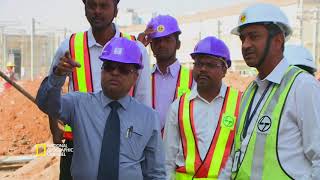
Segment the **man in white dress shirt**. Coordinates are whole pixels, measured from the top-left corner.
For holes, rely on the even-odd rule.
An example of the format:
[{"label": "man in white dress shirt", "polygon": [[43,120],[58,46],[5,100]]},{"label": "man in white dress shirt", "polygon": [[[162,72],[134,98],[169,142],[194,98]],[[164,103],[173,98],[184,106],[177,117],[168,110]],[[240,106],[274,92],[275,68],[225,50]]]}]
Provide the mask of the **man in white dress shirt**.
[{"label": "man in white dress shirt", "polygon": [[286,179],[319,179],[320,175],[320,110],[320,85],[313,76],[298,67],[290,66],[283,54],[285,41],[291,35],[292,31],[286,16],[278,7],[268,4],[261,4],[249,6],[241,15],[239,19],[239,25],[232,30],[232,34],[238,35],[242,43],[242,53],[245,61],[248,66],[256,68],[259,73],[257,77],[249,86],[243,95],[240,108],[240,113],[237,126],[237,131],[234,144],[234,152],[229,159],[226,168],[221,172],[220,179],[241,179],[260,179],[264,180],[275,179],[279,180]]},{"label": "man in white dress shirt", "polygon": [[227,87],[222,80],[231,64],[229,50],[222,40],[212,37],[206,37],[197,44],[191,56],[194,60],[193,77],[197,83],[196,88],[193,88],[191,92],[174,101],[170,108],[168,113],[165,127],[164,138],[166,157],[166,167],[167,179],[183,180],[196,178],[211,179],[217,179],[221,169],[225,166],[228,157],[231,151],[235,130],[236,119],[238,115],[238,108],[240,104],[241,93],[231,87]]}]

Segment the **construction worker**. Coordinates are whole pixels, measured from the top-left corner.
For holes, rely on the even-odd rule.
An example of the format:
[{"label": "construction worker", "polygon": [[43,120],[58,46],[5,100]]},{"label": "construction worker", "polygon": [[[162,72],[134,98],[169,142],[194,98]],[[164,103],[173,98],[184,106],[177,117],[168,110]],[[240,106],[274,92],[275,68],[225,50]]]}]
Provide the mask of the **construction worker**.
[{"label": "construction worker", "polygon": [[317,70],[314,58],[313,57],[309,50],[304,47],[300,45],[286,45],[285,47],[284,54],[285,58],[289,61],[289,64],[295,65],[304,70],[308,72],[312,75],[314,76],[314,75]]},{"label": "construction worker", "polygon": [[151,77],[152,81],[152,106],[160,115],[161,125],[164,129],[166,114],[168,110],[170,105],[176,98],[180,96],[184,93],[189,92],[192,86],[193,82],[192,75],[192,71],[185,67],[181,65],[177,59],[176,55],[176,51],[180,48],[181,43],[179,39],[179,35],[182,34],[177,21],[174,17],[167,15],[160,15],[155,17],[150,20],[144,33],[140,34],[138,40],[144,43],[144,45],[148,45],[150,43],[153,54],[156,59],[156,63],[151,71],[152,73]]},{"label": "construction worker", "polygon": [[190,92],[183,95],[178,99],[174,101],[169,110],[164,133],[164,139],[166,158],[166,167],[167,179],[185,180],[200,179],[217,179],[220,171],[225,165],[231,150],[235,133],[235,129],[236,119],[238,115],[238,109],[240,102],[241,93],[232,87],[228,87],[221,81],[225,76],[227,70],[231,65],[229,50],[223,41],[214,37],[206,37],[197,44],[191,56],[194,60],[193,77],[197,83],[196,87]]},{"label": "construction worker", "polygon": [[[8,78],[9,76],[9,79],[13,81],[17,81],[18,80],[18,76],[17,73],[14,72],[15,64],[13,62],[9,61],[8,61],[6,65],[6,69],[5,74]],[[4,89],[9,89],[11,86],[12,85],[8,82],[5,82],[4,85]]]},{"label": "construction worker", "polygon": [[71,125],[74,130],[74,155],[72,161],[71,173],[74,179],[122,180],[165,179],[164,154],[162,143],[160,125],[158,114],[151,108],[139,102],[127,94],[138,79],[138,70],[144,67],[141,61],[142,56],[140,48],[137,42],[120,37],[114,37],[104,48],[100,57],[103,63],[101,69],[101,83],[102,89],[94,93],[90,93],[74,92],[61,96],[61,89],[66,78],[66,74],[71,72],[75,68],[81,67],[80,64],[72,60],[68,54],[61,59],[54,73],[43,81],[37,95],[36,101],[40,109],[56,119],[60,119],[64,122]]},{"label": "construction worker", "polygon": [[232,172],[232,179],[246,180],[249,179],[260,179],[264,180],[275,179],[279,180],[288,179],[319,179],[320,175],[320,148],[318,140],[320,139],[320,95],[319,93],[320,85],[313,76],[301,69],[295,66],[290,66],[283,54],[285,42],[292,33],[292,29],[289,24],[287,16],[283,13],[279,7],[269,4],[259,3],[250,6],[244,10],[240,16],[238,26],[231,31],[234,34],[239,36],[242,43],[242,53],[245,61],[248,66],[256,68],[258,72],[256,79],[248,86],[242,97],[236,135],[234,143],[234,151],[228,161],[226,168],[222,171],[220,179],[230,179],[230,172]]},{"label": "construction worker", "polygon": [[[52,74],[54,68],[59,63],[61,58],[64,58],[65,53],[69,51],[71,55],[71,58],[79,62],[82,66],[70,74],[69,91],[94,92],[99,91],[101,88],[100,75],[101,65],[102,63],[98,58],[105,44],[113,37],[125,37],[129,39],[134,39],[134,37],[120,32],[116,25],[113,23],[113,19],[117,16],[118,11],[117,6],[120,0],[82,0],[85,7],[85,14],[89,23],[90,23],[91,27],[88,31],[76,33],[72,35],[63,42],[55,54],[50,72]],[[150,71],[149,58],[146,50],[142,43],[138,43],[139,46],[143,54],[142,61],[145,68],[139,71],[140,75],[136,84],[130,93],[139,101],[150,106],[151,106],[151,82],[149,77]],[[68,152],[65,156],[61,157],[60,172],[60,179],[66,180],[71,179],[70,172],[70,167],[72,156],[72,152]],[[62,134],[58,127],[57,121],[49,117],[50,123],[50,128],[53,135],[53,139],[54,143],[62,143]],[[72,130],[70,125],[66,125],[63,136],[66,140],[67,147],[72,147]]]}]

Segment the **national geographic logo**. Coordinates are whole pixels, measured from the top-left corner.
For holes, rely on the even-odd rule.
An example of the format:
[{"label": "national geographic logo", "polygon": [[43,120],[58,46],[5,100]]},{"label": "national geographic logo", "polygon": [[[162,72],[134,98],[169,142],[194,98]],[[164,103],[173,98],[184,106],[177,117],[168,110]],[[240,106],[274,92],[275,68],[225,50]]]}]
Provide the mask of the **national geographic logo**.
[{"label": "national geographic logo", "polygon": [[73,148],[68,148],[66,144],[36,144],[35,148],[36,153],[35,151],[37,157],[46,156],[66,156],[66,153],[69,152],[73,152]]}]

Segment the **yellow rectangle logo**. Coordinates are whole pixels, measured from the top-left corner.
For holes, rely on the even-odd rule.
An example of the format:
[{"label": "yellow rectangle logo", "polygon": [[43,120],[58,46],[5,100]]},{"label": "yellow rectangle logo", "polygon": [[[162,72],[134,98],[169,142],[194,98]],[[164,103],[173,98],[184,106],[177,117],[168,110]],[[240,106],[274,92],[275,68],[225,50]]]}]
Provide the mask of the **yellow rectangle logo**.
[{"label": "yellow rectangle logo", "polygon": [[36,156],[46,156],[46,144],[36,144]]}]

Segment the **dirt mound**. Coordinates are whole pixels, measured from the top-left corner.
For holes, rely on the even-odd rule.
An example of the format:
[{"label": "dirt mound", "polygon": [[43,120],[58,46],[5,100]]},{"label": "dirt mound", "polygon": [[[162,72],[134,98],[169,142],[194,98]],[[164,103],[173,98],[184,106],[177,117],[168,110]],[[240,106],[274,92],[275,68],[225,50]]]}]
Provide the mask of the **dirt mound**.
[{"label": "dirt mound", "polygon": [[223,80],[226,84],[235,88],[243,92],[249,84],[249,83],[255,79],[255,77],[251,76],[245,76],[241,75],[237,72],[228,72]]},{"label": "dirt mound", "polygon": [[3,175],[4,176],[0,176],[0,179],[4,180],[19,179],[38,180],[43,179],[50,180],[54,180],[59,179],[59,164],[60,158],[58,157],[52,157],[46,156],[48,157],[39,157],[12,173],[8,173]]},{"label": "dirt mound", "polygon": [[[32,154],[31,149],[35,144],[42,143],[48,140],[50,136],[48,121],[47,116],[39,110],[35,104],[25,97],[15,89],[12,87],[9,89],[4,89],[0,94],[0,117],[1,121],[0,126],[0,140],[1,144],[0,149],[0,156],[6,155]],[[33,96],[35,97],[39,86],[41,82],[41,79],[32,82],[28,81],[19,82],[19,84]]]}]

